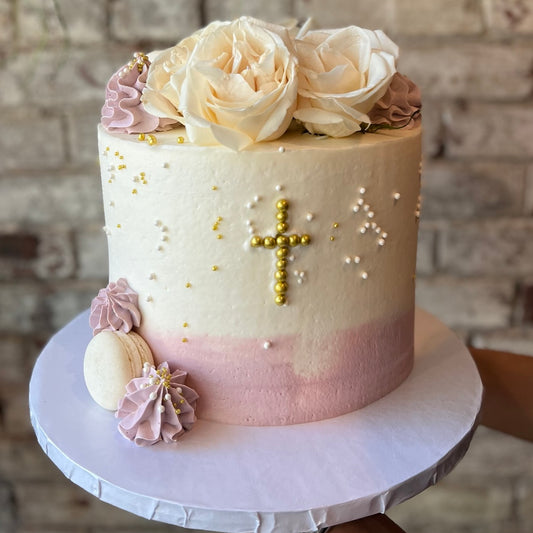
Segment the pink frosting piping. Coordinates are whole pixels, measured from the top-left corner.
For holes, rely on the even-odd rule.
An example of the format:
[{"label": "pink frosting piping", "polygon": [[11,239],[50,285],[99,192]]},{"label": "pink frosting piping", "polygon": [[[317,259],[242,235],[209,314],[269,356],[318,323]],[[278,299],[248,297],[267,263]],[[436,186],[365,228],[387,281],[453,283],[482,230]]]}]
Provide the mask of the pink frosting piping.
[{"label": "pink frosting piping", "polygon": [[104,330],[122,331],[127,333],[131,330],[133,326],[140,327],[141,319],[141,314],[138,307],[138,294],[130,288],[127,282],[123,277],[114,282],[110,282],[106,288],[101,289],[96,297],[92,300],[89,321],[90,326],[93,330],[93,336]]},{"label": "pink frosting piping", "polygon": [[132,69],[127,66],[122,67],[114,73],[107,84],[105,101],[102,111],[101,122],[107,130],[119,133],[146,133],[168,129],[171,124],[175,124],[176,120],[165,118],[160,118],[147,112],[141,100],[142,92],[146,84],[147,75],[150,63],[147,59],[141,66],[141,73],[135,64]]},{"label": "pink frosting piping", "polygon": [[126,438],[133,441],[137,446],[149,446],[161,440],[167,443],[175,442],[179,438],[187,431],[191,429],[196,420],[195,409],[198,396],[195,391],[184,384],[188,373],[178,369],[171,373],[168,363],[164,362],[156,368],[146,364],[143,370],[143,376],[130,381],[126,387],[126,395],[120,400],[116,416],[120,421],[118,427],[120,433]]},{"label": "pink frosting piping", "polygon": [[385,95],[378,101],[369,113],[369,117],[372,124],[383,124],[410,129],[418,126],[421,120],[421,116],[420,111],[422,106],[420,89],[408,78],[400,73],[396,72]]}]

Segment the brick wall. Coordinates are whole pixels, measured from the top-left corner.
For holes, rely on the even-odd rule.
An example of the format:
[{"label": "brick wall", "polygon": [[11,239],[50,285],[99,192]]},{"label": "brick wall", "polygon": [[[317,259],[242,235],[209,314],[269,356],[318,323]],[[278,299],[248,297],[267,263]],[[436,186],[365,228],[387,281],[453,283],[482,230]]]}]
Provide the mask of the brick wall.
[{"label": "brick wall", "polygon": [[[27,384],[34,359],[49,336],[88,305],[96,290],[106,283],[106,251],[103,233],[95,131],[105,83],[112,72],[137,49],[148,50],[170,45],[211,19],[250,14],[272,20],[313,15],[322,26],[357,25],[384,29],[402,46],[400,69],[420,84],[424,95],[425,157],[417,300],[474,344],[533,354],[533,124],[533,0],[265,0],[0,0],[0,357],[0,532],[70,533],[176,531],[163,525],[150,523],[102,503],[65,481],[35,444],[27,414]],[[533,532],[533,446],[485,429],[478,433],[466,459],[446,480],[392,512],[409,532]]]}]

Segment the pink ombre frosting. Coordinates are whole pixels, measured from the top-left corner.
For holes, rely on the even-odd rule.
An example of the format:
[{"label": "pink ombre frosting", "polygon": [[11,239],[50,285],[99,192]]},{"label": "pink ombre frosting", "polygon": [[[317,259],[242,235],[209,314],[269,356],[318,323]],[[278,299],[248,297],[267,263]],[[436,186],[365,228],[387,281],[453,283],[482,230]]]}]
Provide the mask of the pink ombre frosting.
[{"label": "pink ombre frosting", "polygon": [[396,127],[404,127],[408,129],[418,126],[421,119],[420,111],[422,106],[420,89],[407,77],[397,72],[393,77],[390,85],[384,96],[377,102],[369,113],[369,117],[372,124],[384,124]]},{"label": "pink ombre frosting", "polygon": [[197,413],[199,418],[225,423],[262,426],[294,424],[332,418],[359,409],[384,396],[401,384],[408,377],[413,365],[414,309],[396,317],[375,321],[352,328],[323,335],[314,345],[309,357],[316,370],[311,374],[295,365],[295,355],[305,343],[299,334],[269,337],[270,349],[264,349],[264,339],[244,339],[208,335],[199,337],[189,336],[186,344],[179,337],[148,331],[141,332],[154,353],[155,361],[169,360],[189,373],[189,383],[203,399]]},{"label": "pink ombre frosting", "polygon": [[137,327],[141,324],[141,314],[138,307],[138,294],[130,288],[127,282],[124,278],[120,278],[115,282],[111,282],[104,288],[100,290],[98,294],[92,301],[89,321],[90,325],[93,330],[93,336],[104,330],[122,331],[126,333],[130,331],[134,325]]},{"label": "pink ombre frosting", "polygon": [[174,442],[186,432],[191,429],[196,420],[195,409],[198,396],[195,391],[184,384],[188,373],[178,369],[170,373],[169,364],[165,362],[156,367],[145,364],[142,377],[131,380],[126,387],[126,395],[120,400],[116,417],[120,419],[118,428],[121,434],[139,446],[149,446],[161,440],[167,443]]},{"label": "pink ombre frosting", "polygon": [[105,102],[102,111],[101,121],[104,127],[111,132],[124,133],[146,133],[168,129],[169,125],[174,124],[176,120],[157,117],[147,112],[141,100],[142,92],[146,84],[147,76],[150,63],[147,58],[141,63],[131,63],[119,69],[110,79],[107,85]]}]

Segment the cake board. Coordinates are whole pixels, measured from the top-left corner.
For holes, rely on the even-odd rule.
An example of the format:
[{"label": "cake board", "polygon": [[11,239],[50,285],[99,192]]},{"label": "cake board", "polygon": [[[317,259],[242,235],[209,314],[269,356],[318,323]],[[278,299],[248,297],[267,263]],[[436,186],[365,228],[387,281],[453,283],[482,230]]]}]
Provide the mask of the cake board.
[{"label": "cake board", "polygon": [[85,348],[91,337],[87,312],[80,315],[53,337],[37,360],[30,384],[30,411],[33,426],[42,449],[69,479],[102,500],[143,517],[188,528],[237,533],[304,533],[380,512],[415,495],[445,476],[465,454],[475,430],[482,399],[482,385],[475,365],[467,349],[454,334],[430,314],[417,308],[415,323],[415,366],[409,378],[395,391],[361,410],[335,418],[312,423],[272,427],[234,426],[199,420],[191,432],[174,445],[161,443],[147,448],[138,448],[119,434],[115,417],[92,401],[83,382],[83,358]]}]

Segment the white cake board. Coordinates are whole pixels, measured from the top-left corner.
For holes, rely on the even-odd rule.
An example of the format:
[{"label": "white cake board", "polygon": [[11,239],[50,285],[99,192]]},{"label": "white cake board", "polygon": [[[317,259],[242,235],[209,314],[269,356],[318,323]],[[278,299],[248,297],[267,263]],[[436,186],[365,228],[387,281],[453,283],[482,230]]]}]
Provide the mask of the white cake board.
[{"label": "white cake board", "polygon": [[467,350],[455,335],[427,312],[416,310],[416,365],[409,378],[391,394],[363,409],[337,418],[308,424],[272,427],[245,427],[198,421],[193,430],[174,445],[158,444],[148,448],[139,448],[119,435],[113,414],[102,409],[91,400],[83,381],[83,358],[85,348],[91,337],[86,311],[54,336],[37,360],[30,385],[30,407],[32,422],[40,444],[48,456],[69,479],[102,500],[143,517],[184,527],[238,533],[302,533],[380,512],[420,492],[447,474],[465,454],[474,431],[482,400],[482,385],[476,368]]}]

